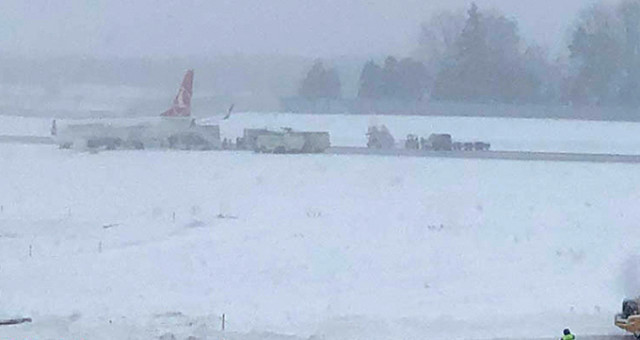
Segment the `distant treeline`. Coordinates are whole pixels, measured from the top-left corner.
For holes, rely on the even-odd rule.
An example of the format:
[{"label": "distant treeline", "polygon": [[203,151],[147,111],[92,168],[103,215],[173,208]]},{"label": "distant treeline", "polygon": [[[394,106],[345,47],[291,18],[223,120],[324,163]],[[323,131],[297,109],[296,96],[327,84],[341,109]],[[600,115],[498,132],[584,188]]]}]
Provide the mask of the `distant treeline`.
[{"label": "distant treeline", "polygon": [[[390,56],[380,65],[373,61],[368,61],[362,66],[358,84],[357,99],[365,102],[396,103],[429,101],[477,103],[525,104],[640,107],[640,0],[622,0],[615,4],[605,3],[584,8],[572,27],[567,44],[568,57],[551,60],[546,50],[539,46],[526,44],[520,36],[517,21],[494,11],[482,11],[474,2],[467,11],[439,13],[423,24],[418,49],[413,57],[400,59]],[[325,67],[322,61],[316,61],[302,82],[298,96],[309,101],[330,99],[335,101],[342,97],[340,79],[335,69]]]}]

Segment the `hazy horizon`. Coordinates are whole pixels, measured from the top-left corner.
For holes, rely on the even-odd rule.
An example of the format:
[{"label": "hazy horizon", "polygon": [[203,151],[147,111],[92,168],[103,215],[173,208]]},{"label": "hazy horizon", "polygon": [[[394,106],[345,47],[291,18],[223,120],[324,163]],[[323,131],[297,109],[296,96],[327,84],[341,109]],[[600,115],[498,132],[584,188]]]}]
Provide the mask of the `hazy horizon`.
[{"label": "hazy horizon", "polygon": [[[144,0],[131,3],[71,0],[60,2],[4,0],[0,6],[0,50],[5,54],[41,56],[84,55],[99,57],[161,57],[210,56],[242,54],[247,55],[293,55],[309,57],[362,57],[387,54],[408,55],[417,45],[420,24],[439,11],[467,8],[472,1],[452,0],[435,0],[428,2],[413,0],[401,0],[390,2],[365,0],[337,1],[284,0],[269,2],[250,0],[233,2],[229,1],[168,1]],[[476,0],[481,9],[496,9],[509,17],[517,20],[524,40],[546,46],[555,53],[562,51],[566,42],[567,31],[580,11],[596,1],[566,0],[562,2],[543,0],[535,3],[504,0]]]}]

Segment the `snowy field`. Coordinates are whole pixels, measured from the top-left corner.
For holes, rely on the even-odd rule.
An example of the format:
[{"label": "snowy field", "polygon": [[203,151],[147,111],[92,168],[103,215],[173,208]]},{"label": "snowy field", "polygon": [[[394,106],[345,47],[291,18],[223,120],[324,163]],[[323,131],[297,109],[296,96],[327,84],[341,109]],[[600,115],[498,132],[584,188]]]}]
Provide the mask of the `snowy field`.
[{"label": "snowy field", "polygon": [[[178,339],[327,339],[492,339],[526,335],[530,338],[557,338],[565,326],[580,334],[621,334],[611,323],[624,297],[640,293],[640,281],[624,267],[638,264],[640,173],[638,165],[534,162],[322,155],[262,155],[249,152],[195,152],[123,151],[88,154],[46,146],[0,145],[0,317],[29,316],[35,320],[28,326],[0,327],[0,339],[153,339],[170,332]],[[357,142],[371,117],[349,117],[343,127],[333,115],[313,118],[345,141]],[[597,123],[518,121],[512,130],[526,131],[525,123],[548,125],[547,134],[565,124],[575,126],[566,134],[587,139],[587,129],[607,130],[607,124]],[[633,146],[637,124],[608,126],[622,137],[614,146],[594,133],[589,141],[599,151],[618,145]],[[303,124],[295,115],[263,116],[237,116],[256,125]],[[13,118],[16,128],[1,133],[16,134],[18,124],[27,132],[48,130],[39,120]],[[533,135],[518,136],[497,119],[497,134],[525,144]],[[392,131],[411,127],[411,117],[384,118]],[[230,136],[242,130],[233,119],[222,130]],[[455,125],[471,137],[475,120]],[[224,334],[220,332],[220,316],[225,313],[228,323]]]},{"label": "snowy field", "polygon": [[[244,128],[264,128],[279,129],[283,126],[301,130],[330,131],[333,146],[366,146],[366,128],[372,124],[386,124],[397,140],[404,140],[407,134],[413,133],[422,136],[427,136],[432,133],[450,133],[457,141],[480,141],[491,142],[493,150],[508,151],[527,151],[595,153],[640,154],[640,123],[585,121],[455,117],[383,116],[324,115],[245,113],[235,113],[229,120],[220,120],[219,117],[200,119],[204,123],[220,125],[222,137],[233,139],[242,135]],[[51,125],[50,119],[0,116],[0,135],[26,135],[49,136]],[[132,124],[150,119],[140,119],[126,120],[114,120],[123,124]],[[87,120],[58,120],[61,125],[86,121]]]}]

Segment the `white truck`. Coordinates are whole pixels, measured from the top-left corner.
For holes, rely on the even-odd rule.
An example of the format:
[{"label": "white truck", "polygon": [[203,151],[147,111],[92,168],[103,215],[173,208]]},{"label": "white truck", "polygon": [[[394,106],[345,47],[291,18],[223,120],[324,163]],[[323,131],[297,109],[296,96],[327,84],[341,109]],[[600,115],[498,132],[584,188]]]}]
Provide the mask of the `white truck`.
[{"label": "white truck", "polygon": [[286,127],[282,132],[277,132],[265,130],[265,132],[257,135],[253,146],[254,151],[265,153],[321,153],[330,147],[330,137],[328,132],[312,132],[294,131]]}]

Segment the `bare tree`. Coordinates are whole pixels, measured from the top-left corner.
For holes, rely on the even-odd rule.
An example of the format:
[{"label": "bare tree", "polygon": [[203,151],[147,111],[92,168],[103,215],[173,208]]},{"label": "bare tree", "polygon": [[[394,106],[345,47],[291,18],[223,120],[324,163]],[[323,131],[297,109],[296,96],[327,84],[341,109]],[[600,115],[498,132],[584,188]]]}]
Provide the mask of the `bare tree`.
[{"label": "bare tree", "polygon": [[417,59],[423,61],[429,72],[435,74],[440,67],[441,63],[447,56],[458,39],[465,26],[466,19],[464,11],[444,11],[436,13],[427,21],[421,25],[421,31],[419,39],[419,49],[414,53]]},{"label": "bare tree", "polygon": [[299,96],[309,99],[336,99],[341,97],[341,85],[338,73],[334,68],[326,69],[321,61],[317,60],[308,72],[301,85],[299,91]]},{"label": "bare tree", "polygon": [[612,103],[616,101],[617,91],[615,84],[622,68],[622,58],[624,41],[618,16],[614,8],[601,4],[589,8],[582,12],[578,20],[569,45],[570,55],[570,64],[572,71],[569,81],[569,87],[568,100],[575,103],[598,104]]},{"label": "bare tree", "polygon": [[[467,18],[463,28],[453,45],[449,47],[446,58],[438,71],[432,93],[432,98],[442,100],[484,102],[504,102],[511,103],[534,102],[540,100],[541,74],[535,73],[536,69],[528,67],[525,53],[527,49],[520,39],[517,22],[502,15],[493,13],[485,14],[473,3],[467,13]],[[542,67],[543,63],[538,64]]]}]

